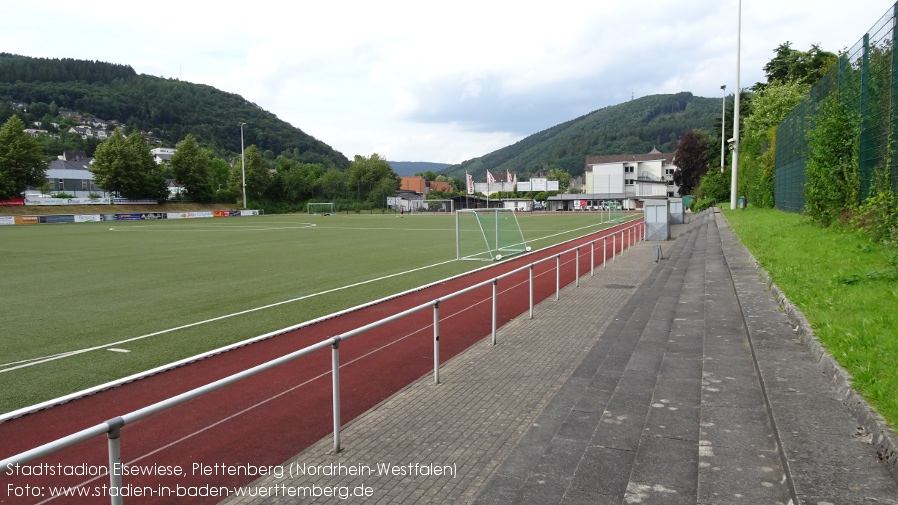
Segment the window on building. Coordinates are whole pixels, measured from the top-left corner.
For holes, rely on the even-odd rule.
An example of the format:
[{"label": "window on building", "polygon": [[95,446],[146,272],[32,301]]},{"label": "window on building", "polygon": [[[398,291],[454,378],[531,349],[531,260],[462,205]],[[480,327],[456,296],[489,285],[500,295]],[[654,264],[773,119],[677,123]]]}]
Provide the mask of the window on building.
[{"label": "window on building", "polygon": [[626,185],[635,185],[635,179],[626,179]]}]

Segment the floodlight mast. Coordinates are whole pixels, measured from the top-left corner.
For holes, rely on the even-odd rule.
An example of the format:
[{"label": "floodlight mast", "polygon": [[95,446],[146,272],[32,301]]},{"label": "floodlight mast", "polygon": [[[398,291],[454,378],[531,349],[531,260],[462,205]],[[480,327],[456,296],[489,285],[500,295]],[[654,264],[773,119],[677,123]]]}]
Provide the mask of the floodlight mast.
[{"label": "floodlight mast", "polygon": [[739,6],[737,40],[736,85],[735,91],[734,114],[734,124],[732,166],[730,209],[733,210],[737,208],[738,178],[738,163],[739,147],[740,143],[739,138],[740,96],[740,80],[741,24],[741,0],[739,0]]},{"label": "floodlight mast", "polygon": [[723,174],[725,163],[725,114],[726,92],[726,85],[723,85],[719,88],[723,91],[722,110],[721,135],[721,151],[720,170]]},{"label": "floodlight mast", "polygon": [[247,209],[246,192],[245,167],[245,159],[244,142],[243,127],[247,124],[244,122],[239,122],[240,131],[241,137],[241,162],[242,182],[243,204],[244,209]]}]

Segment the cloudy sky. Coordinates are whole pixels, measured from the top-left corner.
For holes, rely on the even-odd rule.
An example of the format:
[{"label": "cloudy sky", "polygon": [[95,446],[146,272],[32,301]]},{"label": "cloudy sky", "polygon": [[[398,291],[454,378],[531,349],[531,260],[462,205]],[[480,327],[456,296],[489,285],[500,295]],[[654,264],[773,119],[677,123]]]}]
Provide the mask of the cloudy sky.
[{"label": "cloudy sky", "polygon": [[[131,65],[139,73],[206,84],[241,95],[348,156],[377,153],[390,160],[456,163],[494,151],[544,129],[604,107],[645,95],[690,91],[699,96],[722,97],[721,84],[735,90],[739,0],[613,0],[530,2],[490,0],[439,2],[385,0],[269,1],[156,1],[147,3],[95,0],[89,3],[53,0],[34,2],[0,0],[0,51],[36,57],[88,59]],[[890,9],[892,0],[746,0],[742,2],[741,86],[746,87],[764,79],[762,68],[780,42],[791,41],[795,49],[807,50],[813,42],[832,52],[850,47]]]}]

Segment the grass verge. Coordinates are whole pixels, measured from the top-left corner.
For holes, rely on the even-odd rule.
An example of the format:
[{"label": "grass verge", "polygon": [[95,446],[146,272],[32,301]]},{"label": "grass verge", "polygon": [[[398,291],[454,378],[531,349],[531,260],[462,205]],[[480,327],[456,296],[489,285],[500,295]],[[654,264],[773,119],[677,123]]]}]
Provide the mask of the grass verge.
[{"label": "grass verge", "polygon": [[817,336],[830,353],[852,376],[854,388],[894,427],[898,425],[898,341],[898,250],[876,244],[863,235],[838,228],[821,228],[798,215],[772,210],[752,208],[748,211],[726,211],[726,216],[737,235],[784,293],[805,315]]}]

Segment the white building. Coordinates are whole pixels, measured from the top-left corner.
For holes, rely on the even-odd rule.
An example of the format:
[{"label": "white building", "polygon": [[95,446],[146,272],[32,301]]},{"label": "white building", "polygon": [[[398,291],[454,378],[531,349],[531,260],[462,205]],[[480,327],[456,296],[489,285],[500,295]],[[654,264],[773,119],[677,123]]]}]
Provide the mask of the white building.
[{"label": "white building", "polygon": [[625,209],[641,209],[640,199],[655,197],[676,197],[679,188],[673,183],[673,174],[677,167],[672,164],[673,153],[662,153],[654,149],[650,153],[638,155],[618,155],[590,156],[586,158],[583,190],[585,194],[578,197],[584,200],[607,201],[616,201],[622,204]]},{"label": "white building", "polygon": [[151,155],[153,156],[154,160],[157,164],[161,164],[170,162],[173,155],[177,150],[174,148],[157,147],[150,150]]}]

